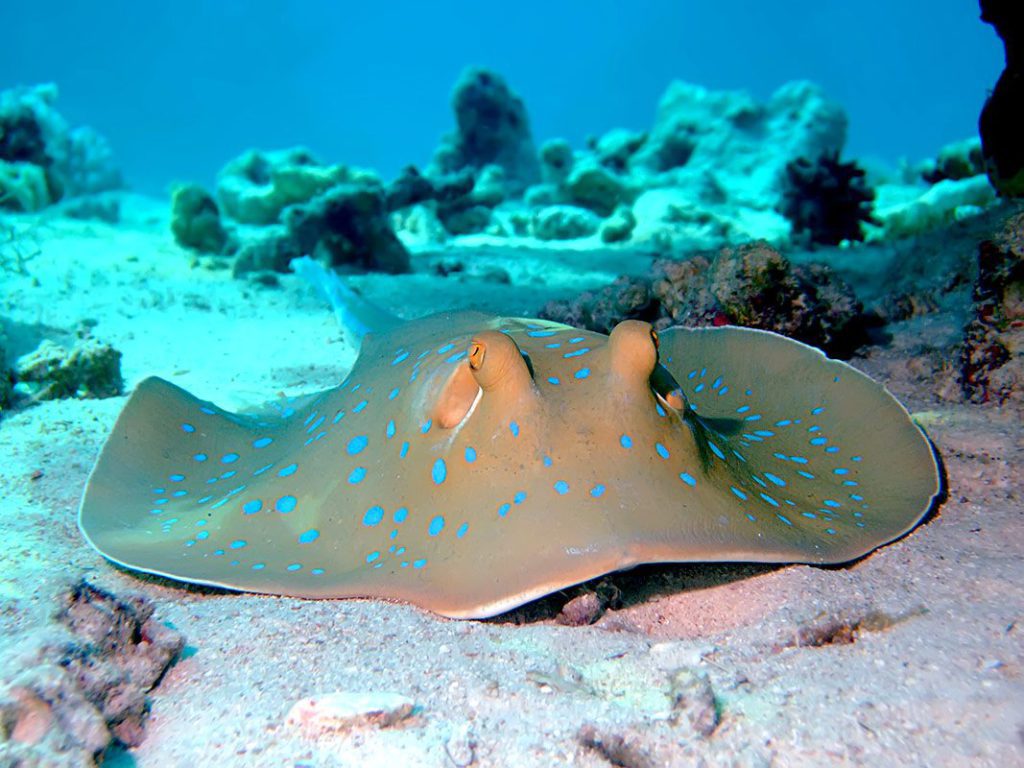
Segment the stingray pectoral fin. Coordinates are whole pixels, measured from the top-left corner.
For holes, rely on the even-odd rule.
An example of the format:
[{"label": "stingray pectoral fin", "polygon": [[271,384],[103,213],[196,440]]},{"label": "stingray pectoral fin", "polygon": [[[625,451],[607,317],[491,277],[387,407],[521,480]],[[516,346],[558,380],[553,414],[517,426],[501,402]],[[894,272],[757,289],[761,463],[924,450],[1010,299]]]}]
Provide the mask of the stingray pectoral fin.
[{"label": "stingray pectoral fin", "polygon": [[260,569],[237,567],[233,549],[252,555],[265,546],[266,524],[287,527],[288,523],[271,518],[266,523],[256,514],[282,501],[268,497],[256,503],[252,490],[268,483],[272,470],[288,472],[286,465],[276,460],[288,455],[283,444],[290,421],[286,411],[284,416],[241,416],[222,410],[155,376],[142,382],[130,397],[104,447],[88,481],[79,512],[79,526],[88,542],[108,559],[130,568],[194,582],[255,591],[276,591]]},{"label": "stingray pectoral fin", "polygon": [[[905,534],[924,517],[940,490],[939,468],[929,442],[901,404],[880,384],[845,363],[829,359],[817,349],[769,332],[737,328],[671,329],[661,334],[661,362],[681,385],[694,413],[686,419],[708,447],[709,464],[686,479],[701,500],[701,538],[709,544],[705,559],[831,563],[849,561]],[[671,554],[673,541],[658,545]]]}]

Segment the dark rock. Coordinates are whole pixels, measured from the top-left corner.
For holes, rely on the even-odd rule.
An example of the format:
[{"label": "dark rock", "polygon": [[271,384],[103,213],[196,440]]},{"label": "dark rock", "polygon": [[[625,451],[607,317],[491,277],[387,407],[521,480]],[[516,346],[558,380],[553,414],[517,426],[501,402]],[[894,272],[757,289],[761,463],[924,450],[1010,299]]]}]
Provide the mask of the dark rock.
[{"label": "dark rock", "polygon": [[787,164],[782,212],[792,223],[795,236],[804,236],[812,244],[835,245],[845,240],[860,241],[864,238],[860,223],[873,221],[871,214],[874,192],[866,183],[865,172],[853,162],[842,163],[837,153],[820,156],[814,163],[803,157]]},{"label": "dark rock", "polygon": [[534,215],[533,226],[533,233],[535,237],[544,240],[566,240],[586,237],[596,233],[601,223],[598,216],[588,209],[570,205],[555,205],[537,210]]},{"label": "dark rock", "polygon": [[110,346],[87,337],[76,343],[70,350],[50,340],[44,340],[35,351],[21,357],[16,365],[16,376],[19,390],[27,390],[28,395],[37,400],[45,400],[69,398],[106,398],[122,394],[123,384],[120,368],[121,353]]},{"label": "dark rock", "polygon": [[435,199],[438,193],[433,182],[425,176],[414,166],[405,166],[397,178],[385,187],[384,193],[386,209],[391,212],[422,202]]},{"label": "dark rock", "polygon": [[376,185],[347,183],[336,186],[306,204],[294,205],[286,209],[283,215],[284,222],[292,239],[300,252],[323,255],[330,266],[353,266],[361,269],[381,271],[394,274],[410,271],[410,255],[393,231],[388,219],[383,188]]},{"label": "dark rock", "polygon": [[979,130],[989,178],[993,186],[1004,195],[1015,197],[1024,196],[1024,141],[1020,140],[1024,132],[1024,121],[1022,107],[1024,103],[1024,5],[1018,0],[980,0],[981,20],[992,25],[1005,45],[1005,67],[991,95],[984,104],[979,119]]},{"label": "dark rock", "polygon": [[289,272],[289,265],[292,260],[306,254],[283,226],[276,225],[267,228],[259,235],[244,242],[239,249],[232,264],[232,274],[236,277],[248,274],[268,271],[285,273]]},{"label": "dark rock", "polygon": [[228,241],[228,234],[222,225],[219,208],[212,195],[196,184],[182,184],[173,189],[172,198],[171,230],[179,245],[204,253],[218,254],[223,252]]},{"label": "dark rock", "polygon": [[623,318],[650,321],[658,330],[675,325],[694,327],[731,324],[771,331],[817,346],[833,356],[847,357],[867,341],[867,320],[851,289],[834,276],[825,265],[793,266],[780,253],[763,242],[723,250],[712,256],[701,255],[685,260],[662,259],[654,262],[650,276],[639,278],[622,277],[600,291],[586,292],[572,301],[550,302],[541,309],[539,316],[607,334]]},{"label": "dark rock", "polygon": [[1024,317],[1024,213],[1017,213],[1005,222],[1002,230],[991,239],[982,242],[978,249],[978,277],[973,290],[973,316],[967,325],[961,363],[961,380],[966,395],[974,402],[1001,404],[1020,401],[1024,385]]},{"label": "dark rock", "polygon": [[457,134],[446,138],[435,156],[435,163],[443,174],[467,167],[481,169],[486,165],[495,164],[503,168],[511,188],[517,192],[540,180],[540,170],[524,103],[507,85],[500,76],[485,69],[472,68],[464,72],[457,84],[453,96],[453,105],[457,126]]},{"label": "dark rock", "polygon": [[61,595],[56,627],[37,642],[28,640],[9,650],[21,658],[8,678],[0,680],[0,760],[3,765],[91,766],[101,763],[104,752],[112,746],[133,747],[142,743],[149,705],[147,696],[185,646],[181,634],[153,618],[153,605],[141,598],[121,599],[81,580]]},{"label": "dark rock", "polygon": [[714,691],[706,674],[695,672],[689,669],[682,669],[677,671],[673,677],[670,692],[673,713],[671,718],[678,724],[686,724],[697,733],[706,738],[711,736],[719,724],[720,717]]}]

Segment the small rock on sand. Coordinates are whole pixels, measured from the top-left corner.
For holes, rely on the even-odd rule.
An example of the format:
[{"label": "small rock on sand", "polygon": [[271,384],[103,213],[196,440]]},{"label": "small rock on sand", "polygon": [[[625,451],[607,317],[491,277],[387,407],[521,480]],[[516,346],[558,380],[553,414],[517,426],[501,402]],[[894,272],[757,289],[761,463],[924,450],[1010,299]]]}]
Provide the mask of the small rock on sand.
[{"label": "small rock on sand", "polygon": [[286,725],[291,728],[298,728],[305,736],[316,737],[326,734],[341,732],[360,726],[383,728],[392,726],[408,717],[414,708],[414,702],[403,695],[392,692],[334,692],[314,696],[300,701],[293,705],[286,718]]}]

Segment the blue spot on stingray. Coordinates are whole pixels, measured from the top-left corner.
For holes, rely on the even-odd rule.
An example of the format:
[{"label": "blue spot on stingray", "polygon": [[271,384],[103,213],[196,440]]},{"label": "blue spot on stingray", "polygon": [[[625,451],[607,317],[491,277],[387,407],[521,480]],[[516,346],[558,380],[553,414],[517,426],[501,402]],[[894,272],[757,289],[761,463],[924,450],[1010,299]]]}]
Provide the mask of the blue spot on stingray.
[{"label": "blue spot on stingray", "polygon": [[409,351],[404,351],[397,355],[391,364],[392,366],[397,365],[404,361],[409,357]]},{"label": "blue spot on stingray", "polygon": [[404,523],[408,516],[408,509],[404,507],[399,507],[393,514],[393,519],[396,524],[400,524]]},{"label": "blue spot on stingray", "polygon": [[551,467],[553,463],[553,462],[550,456],[545,455],[542,460],[543,465],[546,467]]},{"label": "blue spot on stingray", "polygon": [[262,437],[253,441],[252,446],[258,449],[263,448],[269,445],[273,442],[273,439],[269,437]]},{"label": "blue spot on stingray", "polygon": [[347,446],[347,452],[351,455],[356,455],[363,451],[368,446],[368,437],[364,435],[352,437]]},{"label": "blue spot on stingray", "polygon": [[751,416],[746,416],[744,420],[750,422],[758,421],[763,417],[759,414],[752,414]]},{"label": "blue spot on stingray", "polygon": [[432,479],[437,484],[443,483],[446,479],[447,473],[446,464],[443,458],[438,458],[435,462],[432,469]]},{"label": "blue spot on stingray", "polygon": [[859,456],[852,456],[851,455],[850,460],[855,462],[859,462],[863,460],[863,457]]},{"label": "blue spot on stingray", "polygon": [[203,453],[198,453],[193,455],[193,459],[197,462],[205,462],[208,458],[207,454]]},{"label": "blue spot on stingray", "polygon": [[563,480],[559,480],[554,484],[554,488],[559,495],[563,495],[569,492],[569,486],[567,482]]},{"label": "blue spot on stingray", "polygon": [[835,529],[831,528],[827,528],[826,530],[825,528],[825,533],[831,535],[835,535],[836,533]]},{"label": "blue spot on stingray", "polygon": [[582,348],[563,354],[563,358],[571,358],[580,357],[584,355],[590,351],[590,348]]},{"label": "blue spot on stingray", "polygon": [[388,400],[394,400],[398,396],[400,392],[400,388],[396,387],[389,393]]},{"label": "blue spot on stingray", "polygon": [[718,391],[718,395],[721,396],[727,394],[729,390],[729,386],[724,386]]},{"label": "blue spot on stingray", "polygon": [[659,416],[663,417],[667,414],[666,413],[664,409],[660,404],[661,403],[656,403],[656,412],[657,412]]},{"label": "blue spot on stingray", "polygon": [[514,437],[518,437],[520,432],[520,428],[517,422],[513,420],[509,424],[509,428],[513,436]]},{"label": "blue spot on stingray", "polygon": [[758,494],[766,501],[773,506],[778,507],[779,503],[773,498],[767,494],[763,493]]},{"label": "blue spot on stingray", "polygon": [[828,442],[828,439],[825,437],[815,437],[808,442],[812,445],[822,445]]},{"label": "blue spot on stingray", "polygon": [[290,513],[295,509],[297,502],[296,496],[286,495],[278,499],[274,507],[281,513]]},{"label": "blue spot on stingray", "polygon": [[498,512],[499,516],[504,517],[509,513],[511,507],[509,503],[504,503],[499,507]]},{"label": "blue spot on stingray", "polygon": [[749,513],[746,513],[745,517],[746,516],[748,520],[752,522],[756,522],[756,518],[753,514]]},{"label": "blue spot on stingray", "polygon": [[352,410],[353,413],[359,413],[366,408],[368,404],[368,400],[363,400],[355,406]]},{"label": "blue spot on stingray", "polygon": [[526,499],[527,495],[525,491],[520,491],[515,494],[513,498],[513,502],[517,505],[521,504]]},{"label": "blue spot on stingray", "polygon": [[701,382],[694,389],[694,393],[698,393],[702,392],[705,388],[705,383]]},{"label": "blue spot on stingray", "polygon": [[394,419],[390,419],[386,427],[386,435],[387,439],[391,439],[394,435],[396,430]]},{"label": "blue spot on stingray", "polygon": [[577,337],[569,338],[568,343],[573,344],[578,343],[584,341],[585,337],[579,336]]},{"label": "blue spot on stingray", "polygon": [[725,455],[721,450],[714,442],[708,441],[708,444],[714,454],[724,461]]},{"label": "blue spot on stingray", "polygon": [[670,452],[664,445],[659,442],[657,442],[655,446],[657,454],[663,459],[668,459],[670,456]]},{"label": "blue spot on stingray", "polygon": [[452,343],[448,343],[441,347],[437,350],[437,354],[443,354],[449,352],[456,346]]},{"label": "blue spot on stingray", "polygon": [[367,469],[364,467],[356,467],[351,472],[348,478],[348,482],[351,484],[357,484],[363,481],[367,474]]},{"label": "blue spot on stingray", "polygon": [[807,430],[808,433],[814,433],[819,432],[821,431],[821,427],[819,425],[810,426]]},{"label": "blue spot on stingray", "polygon": [[383,520],[384,510],[379,506],[373,506],[366,511],[363,520],[363,524],[370,527],[378,525]]},{"label": "blue spot on stingray", "polygon": [[739,498],[742,500],[746,500],[748,498],[746,493],[734,486],[730,486],[731,491]]},{"label": "blue spot on stingray", "polygon": [[287,570],[291,572],[301,570],[302,564],[298,563],[294,563],[287,566]]},{"label": "blue spot on stingray", "polygon": [[244,540],[236,540],[231,542],[230,548],[234,549],[238,549],[243,548],[247,546],[247,542]]},{"label": "blue spot on stingray", "polygon": [[273,462],[260,468],[253,472],[253,476],[258,476],[264,473],[273,467]]},{"label": "blue spot on stingray", "polygon": [[206,414],[210,415],[214,415],[215,411],[211,408],[207,406],[201,406],[200,411]]},{"label": "blue spot on stingray", "polygon": [[326,571],[322,568],[313,568],[310,572],[311,574],[316,576],[323,575]]},{"label": "blue spot on stingray", "polygon": [[817,415],[821,413],[825,410],[824,407],[819,406],[814,408],[809,412],[813,415]]},{"label": "blue spot on stingray", "polygon": [[602,496],[606,491],[606,487],[602,484],[596,484],[591,488],[589,492],[594,498],[598,498]]},{"label": "blue spot on stingray", "polygon": [[778,486],[782,487],[786,486],[786,481],[774,474],[769,472],[764,472],[764,476],[773,483]]},{"label": "blue spot on stingray", "polygon": [[551,343],[545,344],[545,348],[553,349],[562,347],[560,342],[553,342],[555,343]]},{"label": "blue spot on stingray", "polygon": [[286,477],[291,475],[295,473],[297,469],[297,465],[298,464],[294,463],[282,468],[278,472],[278,477]]},{"label": "blue spot on stingray", "polygon": [[456,534],[457,538],[462,538],[466,535],[469,526],[467,522],[463,522],[457,530]]},{"label": "blue spot on stingray", "polygon": [[298,538],[299,543],[306,544],[313,542],[320,536],[320,532],[316,529],[309,529],[301,534]]},{"label": "blue spot on stingray", "polygon": [[252,570],[261,570],[265,568],[265,563],[256,563],[252,565]]},{"label": "blue spot on stingray", "polygon": [[421,434],[427,434],[432,426],[432,420],[428,419],[421,427]]},{"label": "blue spot on stingray", "polygon": [[366,564],[372,563],[380,558],[380,551],[373,551],[366,556]]},{"label": "blue spot on stingray", "polygon": [[422,568],[426,565],[427,561],[426,559],[419,559],[413,562],[413,567],[418,569]]},{"label": "blue spot on stingray", "polygon": [[402,445],[400,450],[400,454],[399,454],[401,458],[405,458],[407,456],[409,449],[409,445],[408,441],[404,441]]},{"label": "blue spot on stingray", "polygon": [[[863,501],[863,496],[856,494],[850,494],[850,498],[855,501],[859,501],[857,502]],[[855,515],[857,514],[859,513],[855,513]]]},{"label": "blue spot on stingray", "polygon": [[619,440],[620,444],[623,448],[628,449],[632,447],[633,443],[632,438],[626,434],[622,434]]},{"label": "blue spot on stingray", "polygon": [[789,460],[799,464],[807,464],[809,460],[805,457],[801,456],[789,456]]},{"label": "blue spot on stingray", "polygon": [[262,500],[258,499],[254,499],[247,502],[243,505],[243,510],[245,514],[254,514],[258,512],[262,509]]},{"label": "blue spot on stingray", "polygon": [[849,473],[849,470],[845,468],[837,468],[833,470],[833,473],[837,475],[845,475]]},{"label": "blue spot on stingray", "polygon": [[428,529],[429,536],[436,536],[440,534],[445,525],[445,520],[443,516],[438,515],[431,520]]},{"label": "blue spot on stingray", "polygon": [[332,420],[334,424],[339,423],[346,415],[344,410],[339,409]]},{"label": "blue spot on stingray", "polygon": [[553,336],[557,334],[559,330],[534,330],[527,332],[527,336],[534,338],[544,338]]},{"label": "blue spot on stingray", "polygon": [[196,534],[196,540],[204,540],[208,538],[210,534],[208,530],[203,530]]},{"label": "blue spot on stingray", "polygon": [[233,463],[238,460],[239,456],[237,453],[227,453],[221,457],[221,462],[227,464]]},{"label": "blue spot on stingray", "polygon": [[798,474],[808,479],[815,479],[815,477],[812,473],[802,470],[797,470]]},{"label": "blue spot on stingray", "polygon": [[829,446],[825,448],[825,452],[831,454],[839,452],[839,448],[840,447],[832,445],[834,446]]},{"label": "blue spot on stingray", "polygon": [[837,508],[842,507],[840,503],[834,500],[826,499],[822,501],[824,505],[833,508]]},{"label": "blue spot on stingray", "polygon": [[579,379],[584,379],[590,376],[590,368],[582,368],[574,373],[574,378]]},{"label": "blue spot on stingray", "polygon": [[783,515],[779,513],[775,513],[777,518],[785,524],[792,527],[792,522]]},{"label": "blue spot on stingray", "polygon": [[751,407],[748,405],[745,405],[741,406],[736,409],[736,413],[741,413],[739,414],[745,413],[751,410]]},{"label": "blue spot on stingray", "polygon": [[167,478],[172,482],[180,482],[184,480],[185,476],[181,474],[172,474]]},{"label": "blue spot on stingray", "polygon": [[188,492],[184,490],[179,490],[172,493],[172,496],[177,497],[183,497],[188,495]]},{"label": "blue spot on stingray", "polygon": [[446,358],[446,362],[451,363],[455,363],[459,361],[468,356],[467,351],[463,350],[452,355]]},{"label": "blue spot on stingray", "polygon": [[188,423],[181,423],[181,429],[186,433],[191,433],[195,432],[195,427]]},{"label": "blue spot on stingray", "polygon": [[689,474],[685,472],[681,472],[679,476],[682,481],[693,488],[696,484],[696,480]]},{"label": "blue spot on stingray", "polygon": [[236,475],[238,471],[232,470],[224,472],[220,475],[220,479],[228,479]]},{"label": "blue spot on stingray", "polygon": [[283,409],[282,414],[283,417],[287,418],[295,414],[295,409],[290,407]]},{"label": "blue spot on stingray", "polygon": [[472,463],[476,461],[477,457],[477,453],[475,449],[468,445],[465,449],[465,461],[468,463]]},{"label": "blue spot on stingray", "polygon": [[550,384],[554,385],[558,385],[560,384],[560,380],[556,377],[552,376],[547,379]]}]

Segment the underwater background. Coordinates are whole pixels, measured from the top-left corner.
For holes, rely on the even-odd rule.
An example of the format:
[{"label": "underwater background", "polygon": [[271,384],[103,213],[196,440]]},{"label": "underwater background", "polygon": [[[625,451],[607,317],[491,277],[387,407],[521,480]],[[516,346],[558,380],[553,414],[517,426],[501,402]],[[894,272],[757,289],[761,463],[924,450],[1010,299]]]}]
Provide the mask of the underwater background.
[{"label": "underwater background", "polygon": [[0,7],[0,540],[0,768],[28,766],[511,766],[1007,766],[1024,764],[1024,102],[1024,4],[1020,0],[524,2],[41,2]]},{"label": "underwater background", "polygon": [[447,96],[462,69],[472,64],[500,72],[528,104],[535,138],[563,137],[579,147],[587,136],[618,127],[645,130],[658,99],[671,79],[682,79],[714,89],[747,89],[760,101],[789,79],[810,79],[845,107],[851,118],[847,152],[894,161],[934,155],[942,145],[972,134],[982,102],[1001,70],[1003,60],[991,28],[977,23],[977,5],[963,0],[842,3],[728,1],[712,4],[666,0],[627,4],[607,0],[548,3],[530,0],[497,6],[454,0],[378,5],[320,0],[301,2],[206,3],[199,0],[150,7],[122,1],[92,4],[50,1],[12,4],[4,9],[5,26],[12,31],[0,51],[0,72],[5,86],[54,81],[61,87],[61,110],[74,124],[89,123],[112,142],[128,182],[144,192],[164,192],[171,181],[210,181],[224,160],[251,146],[270,148],[303,144],[329,159],[374,168],[387,178],[408,163],[426,163],[438,138],[451,127]]}]

